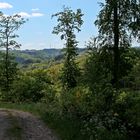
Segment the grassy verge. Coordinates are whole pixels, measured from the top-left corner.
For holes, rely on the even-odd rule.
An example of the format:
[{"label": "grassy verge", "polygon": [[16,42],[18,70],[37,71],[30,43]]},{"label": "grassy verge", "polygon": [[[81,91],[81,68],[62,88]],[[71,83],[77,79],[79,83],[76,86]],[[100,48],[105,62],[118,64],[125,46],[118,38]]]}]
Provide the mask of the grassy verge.
[{"label": "grassy verge", "polygon": [[56,114],[51,114],[47,113],[42,116],[43,117],[42,119],[49,124],[50,128],[54,129],[59,136],[60,136],[61,140],[87,140],[81,135],[80,126],[80,121],[78,119],[74,118],[67,118],[66,116],[64,117],[56,116]]},{"label": "grassy verge", "polygon": [[[55,112],[54,112],[47,107],[46,104],[38,103],[37,104],[33,103],[30,104],[26,103],[22,104],[8,103],[0,103],[0,108],[16,109],[19,110],[26,111],[38,116],[56,133],[61,140],[86,140],[86,139],[82,137],[80,130],[80,123],[78,119],[74,118],[61,117],[60,115]],[[18,128],[14,130],[20,130]],[[16,133],[15,131],[14,133]]]},{"label": "grassy verge", "polygon": [[29,112],[35,115],[36,115],[40,116],[45,110],[46,112],[46,105],[45,104],[37,103],[38,104],[34,103],[29,103],[31,104],[27,103],[21,103],[23,104],[19,103],[21,104],[13,103],[6,103],[0,102],[0,108],[15,109]]}]

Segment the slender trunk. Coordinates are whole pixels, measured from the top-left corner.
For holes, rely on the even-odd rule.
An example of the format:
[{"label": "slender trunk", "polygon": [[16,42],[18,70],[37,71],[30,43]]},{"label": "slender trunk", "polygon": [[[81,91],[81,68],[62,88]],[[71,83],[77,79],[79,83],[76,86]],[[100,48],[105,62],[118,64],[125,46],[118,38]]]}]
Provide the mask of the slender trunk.
[{"label": "slender trunk", "polygon": [[113,12],[114,16],[114,61],[113,76],[113,83],[114,87],[118,87],[118,83],[119,73],[119,28],[118,13],[118,9],[117,0],[115,0],[114,5],[114,14]]},{"label": "slender trunk", "polygon": [[[9,41],[7,31],[6,34],[6,48],[5,61],[5,69],[6,81],[5,86],[7,93],[9,90],[9,76],[8,63],[9,59],[8,61],[9,57],[8,59],[9,55],[9,44],[8,43]],[[8,25],[7,24],[7,26],[8,26]]]}]

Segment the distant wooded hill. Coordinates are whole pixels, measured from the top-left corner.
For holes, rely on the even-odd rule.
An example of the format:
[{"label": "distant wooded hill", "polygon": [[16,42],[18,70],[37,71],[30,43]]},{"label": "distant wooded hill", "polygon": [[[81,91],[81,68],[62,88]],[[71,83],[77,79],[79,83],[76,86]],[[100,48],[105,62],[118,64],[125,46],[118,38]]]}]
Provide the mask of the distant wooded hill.
[{"label": "distant wooded hill", "polygon": [[[57,61],[58,60],[59,60],[63,59],[64,55],[62,54],[64,54],[62,49],[44,49],[42,50],[13,50],[11,51],[14,56],[15,56],[16,62],[18,62],[20,64],[26,65],[34,63],[39,63],[49,60],[53,59]],[[86,48],[79,48],[78,50],[78,54],[81,54],[85,52],[86,50]]]}]

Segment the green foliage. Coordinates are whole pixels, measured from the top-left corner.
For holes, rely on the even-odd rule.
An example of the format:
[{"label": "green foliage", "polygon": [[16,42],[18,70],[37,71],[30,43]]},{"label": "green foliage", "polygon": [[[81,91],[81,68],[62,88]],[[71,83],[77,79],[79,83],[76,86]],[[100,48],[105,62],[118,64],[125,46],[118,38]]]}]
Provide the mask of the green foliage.
[{"label": "green foliage", "polygon": [[99,114],[97,114],[90,117],[87,117],[86,120],[83,121],[83,125],[81,126],[83,126],[82,131],[84,136],[85,134],[88,138],[89,139],[94,140],[92,139],[109,140],[115,140],[113,139],[118,140],[118,139],[121,140],[121,139],[123,140],[127,139],[127,137],[125,133],[126,131],[126,129],[118,118],[118,117],[114,115],[116,114],[112,114],[112,112],[102,112]]},{"label": "green foliage", "polygon": [[74,61],[70,61],[70,62],[66,60],[64,64],[64,68],[63,66],[62,71],[63,71],[61,77],[64,88],[65,90],[65,88],[68,89],[73,88],[77,86],[77,82],[79,81],[77,81],[80,74],[79,68],[78,68],[76,63]]},{"label": "green foliage", "polygon": [[63,54],[61,51],[61,49],[45,49],[41,50],[12,50],[11,52],[13,53],[16,58],[16,60],[19,64],[24,66],[25,65],[30,65],[34,63],[44,63],[42,62],[47,61],[55,58],[56,57],[57,57]]},{"label": "green foliage", "polygon": [[19,36],[15,34],[15,30],[16,32],[24,22],[25,24],[25,20],[18,15],[8,16],[3,15],[5,14],[1,14],[0,17],[0,31],[1,41],[0,39],[1,48],[5,48],[7,52],[8,50],[8,53],[10,49],[13,48],[19,48],[20,46],[21,45],[17,43],[14,39],[18,37],[19,37]]},{"label": "green foliage", "polygon": [[119,80],[123,78],[123,77],[128,75],[132,70],[133,66],[135,65],[137,60],[135,59],[137,59],[135,51],[131,48],[120,48],[120,62],[119,67],[120,65],[119,76]]},{"label": "green foliage", "polygon": [[46,111],[47,107],[45,103],[10,103],[6,102],[8,103],[2,102],[0,102],[0,108],[4,108],[15,109],[25,111],[31,112],[33,114],[37,116],[41,115]]},{"label": "green foliage", "polygon": [[[120,48],[125,47],[123,48],[131,46],[133,36],[134,38],[138,37],[139,39],[139,27],[138,23],[139,19],[139,7],[140,2],[138,0],[132,1],[134,0],[123,0],[125,1],[119,0],[106,0],[104,5],[103,3],[101,4],[102,8],[98,16],[98,18],[95,22],[95,25],[97,25],[99,30],[99,38],[101,42],[101,47],[107,46],[110,49],[112,49],[113,59],[113,64],[112,62],[113,67],[112,72],[113,76],[112,80],[112,84],[116,87],[118,87],[118,83],[120,76],[120,75],[121,53],[119,49]],[[128,7],[130,8],[125,8]],[[132,28],[130,27],[133,26]]]},{"label": "green foliage", "polygon": [[[99,14],[97,21],[95,22],[99,29],[99,36],[90,40],[87,45],[88,49],[88,53],[77,57],[77,43],[75,31],[79,32],[83,23],[82,17],[83,15],[79,8],[75,13],[69,8],[64,8],[62,12],[57,13],[52,17],[57,17],[57,25],[52,32],[55,34],[60,34],[61,40],[65,40],[64,57],[64,62],[62,54],[61,61],[57,61],[54,57],[52,61],[45,61],[48,57],[47,50],[37,51],[15,51],[16,57],[19,61],[26,60],[25,64],[37,63],[18,71],[13,57],[10,54],[8,49],[19,46],[14,40],[17,36],[13,35],[14,31],[18,29],[25,21],[18,16],[2,17],[1,19],[0,28],[5,27],[5,21],[15,25],[9,37],[10,40],[5,40],[5,35],[6,34],[1,34],[4,40],[1,40],[1,46],[6,48],[6,53],[5,50],[0,52],[0,99],[6,99],[17,104],[10,104],[10,108],[16,108],[31,112],[39,116],[52,128],[56,131],[62,140],[132,140],[139,139],[140,135],[139,136],[140,121],[139,117],[140,99],[139,89],[140,85],[140,51],[137,49],[131,49],[131,35],[139,38],[139,26],[137,23],[139,20],[138,14],[139,12],[138,1],[124,0],[125,1],[117,0],[106,0]],[[117,89],[112,86],[115,67],[117,70],[116,74],[118,82]],[[50,57],[61,54],[58,50],[50,50]],[[9,105],[0,103],[0,107],[4,107],[9,108]],[[2,94],[8,89],[10,94]],[[7,30],[1,29],[2,33]],[[8,88],[5,82],[7,82],[8,77]],[[15,21],[19,18],[19,23]],[[116,51],[116,46],[119,49]]]},{"label": "green foliage", "polygon": [[2,88],[7,95],[3,95],[6,96],[4,97],[9,96],[10,92],[10,86],[15,76],[16,72],[16,63],[13,62],[14,59],[11,57],[9,53],[10,49],[15,48],[21,47],[20,46],[20,44],[19,44],[14,40],[19,36],[15,34],[15,30],[16,32],[25,21],[22,17],[18,15],[8,16],[3,15],[5,14],[0,14],[0,47],[3,48],[4,48],[5,52],[3,55],[3,57],[1,59],[1,71],[0,81],[4,82],[1,84]]},{"label": "green foliage", "polygon": [[129,79],[129,81],[126,81],[131,84],[130,87],[134,89],[139,90],[140,88],[140,61],[138,60],[136,64],[134,66],[132,70],[128,76],[127,79]]},{"label": "green foliage", "polygon": [[127,135],[128,135],[134,139],[138,139],[139,137],[140,120],[140,118],[137,116],[140,116],[139,108],[140,106],[140,95],[138,90],[137,92],[131,91],[123,91],[119,93],[114,106],[115,111],[119,113],[118,114],[119,118],[123,121],[127,130]]},{"label": "green foliage", "polygon": [[39,117],[45,122],[47,126],[48,126],[56,133],[57,137],[61,139],[62,140],[85,140],[86,138],[81,135],[80,128],[80,124],[79,119],[73,118],[71,118],[71,119],[64,116],[61,116],[59,113],[58,106],[53,106],[53,109],[52,106],[49,106],[43,103],[24,103],[20,104],[14,103],[0,103],[0,108],[5,108],[16,109],[24,111],[26,111],[30,112]]},{"label": "green foliage", "polygon": [[[9,55],[9,57],[6,63],[4,58],[5,54],[3,52],[2,55],[0,57],[0,90],[2,93],[0,98],[3,100],[7,100],[7,101],[11,99],[11,90],[13,81],[17,78],[17,73],[18,69],[17,68],[17,64],[14,60],[14,57]],[[6,70],[6,64],[7,66],[7,73]],[[7,88],[7,84],[8,82],[8,86]],[[7,92],[8,91],[10,92]]]},{"label": "green foliage", "polygon": [[[105,0],[105,4],[103,3],[101,3],[101,7],[102,9],[99,13],[98,18],[95,22],[96,25],[98,26],[100,35],[101,35],[101,39],[105,40],[104,41],[103,43],[112,44],[114,36],[113,35],[114,19],[113,21],[114,15],[114,7],[117,5],[115,5],[117,2],[118,15],[119,23],[119,46],[125,47],[126,46],[131,42],[131,39],[129,39],[129,35],[134,35],[134,37],[139,37],[139,35],[138,31],[140,30],[139,27],[138,23],[139,19],[139,13],[140,9],[139,4],[140,4],[139,0],[123,0],[125,1],[119,0]],[[128,30],[133,32],[127,32]],[[128,7],[130,8],[127,8]]]},{"label": "green foliage", "polygon": [[135,63],[131,66],[134,66],[130,69],[132,70],[128,72],[128,74],[121,78],[123,79],[120,80],[121,86],[121,87],[130,89],[130,90],[134,89],[132,90],[139,90],[140,88],[139,89],[140,85],[140,72],[139,74],[140,68],[140,63],[139,58],[134,59],[135,62],[132,63]]},{"label": "green foliage", "polygon": [[33,102],[42,101],[40,100],[43,99],[44,96],[46,98],[45,101],[50,100],[48,101],[53,100],[53,97],[51,96],[54,96],[52,91],[51,90],[51,82],[48,76],[47,77],[47,72],[44,70],[35,70],[32,72],[28,72],[22,75],[20,75],[18,79],[14,82],[13,87],[13,91],[12,95],[13,99],[12,100],[16,102]]},{"label": "green foliage", "polygon": [[101,85],[105,85],[106,83],[110,83],[112,78],[112,71],[111,73],[112,67],[110,67],[112,60],[111,55],[112,55],[110,51],[104,47],[102,48],[98,48],[98,40],[95,38],[94,38],[87,44],[89,49],[88,54],[88,56],[85,64],[84,71],[84,77],[85,83],[89,86],[90,90],[94,92],[94,84],[95,86],[100,84]]},{"label": "green foliage", "polygon": [[[112,85],[113,71],[113,67],[112,62],[113,64],[113,58],[112,49],[108,48],[108,46],[105,46],[100,48],[100,42],[98,38],[92,38],[88,43],[87,45],[88,49],[88,54],[87,59],[85,64],[84,73],[85,83],[87,83],[91,89],[94,88],[94,83],[97,84],[111,83]],[[120,54],[119,68],[118,79],[119,82],[118,87],[122,87],[123,85],[124,80],[123,80],[132,70],[132,69],[136,63],[138,58],[136,55],[136,53],[133,49],[129,48],[125,48],[121,47],[123,48],[119,48]]]},{"label": "green foliage", "polygon": [[[129,94],[126,92],[125,94],[127,101],[121,100],[121,102],[122,106],[118,106],[118,99],[121,97],[125,99],[121,93],[113,88],[111,84],[112,74],[112,66],[111,68],[112,60],[112,54],[111,50],[110,50],[104,46],[104,47],[100,48],[100,43],[96,38],[92,40],[91,40],[88,45],[89,49],[89,52],[87,60],[85,64],[84,79],[84,84],[88,86],[90,91],[86,93],[88,94],[83,94],[84,96],[82,101],[82,105],[85,109],[80,112],[84,113],[82,114],[83,126],[82,130],[84,135],[87,135],[88,138],[95,139],[108,139],[109,135],[111,139],[123,139],[121,140],[130,139],[134,139],[139,137],[138,132],[139,124],[137,120],[137,122],[133,122],[133,121],[138,119],[138,113],[136,113],[136,114],[134,118],[136,119],[131,119],[133,118],[131,112],[135,107],[136,112],[138,111],[139,104],[138,103],[139,98],[137,95],[134,99],[132,95],[129,99]],[[137,60],[136,56],[135,58],[135,53],[132,49],[128,48],[121,48],[120,51],[120,56],[121,58],[120,63],[120,67],[121,67],[119,72],[120,82],[124,76],[128,77],[128,74],[132,72]],[[132,127],[131,128],[128,124],[130,123]],[[136,78],[134,75],[132,79]],[[130,118],[129,119],[126,117],[130,116]],[[125,115],[124,112],[128,112]],[[127,118],[127,121],[124,120]],[[134,73],[136,74],[136,70]],[[127,108],[131,108],[130,110]],[[103,138],[100,136],[104,136]],[[129,81],[130,83],[130,78]]]},{"label": "green foliage", "polygon": [[74,13],[71,9],[67,8],[64,7],[64,10],[61,12],[57,13],[51,17],[57,16],[55,17],[58,17],[57,22],[58,20],[58,25],[55,27],[54,28],[53,33],[56,34],[60,34],[60,36],[61,40],[65,39],[66,43],[65,44],[66,48],[64,49],[65,53],[65,59],[64,66],[62,70],[62,81],[64,88],[69,89],[74,88],[77,84],[77,78],[79,75],[79,69],[76,63],[75,62],[75,58],[77,54],[77,49],[76,47],[78,42],[76,40],[76,36],[74,32],[77,31],[79,32],[80,30],[80,28],[83,23],[82,16],[84,15],[82,14],[80,9],[77,9],[76,13],[75,11]]}]

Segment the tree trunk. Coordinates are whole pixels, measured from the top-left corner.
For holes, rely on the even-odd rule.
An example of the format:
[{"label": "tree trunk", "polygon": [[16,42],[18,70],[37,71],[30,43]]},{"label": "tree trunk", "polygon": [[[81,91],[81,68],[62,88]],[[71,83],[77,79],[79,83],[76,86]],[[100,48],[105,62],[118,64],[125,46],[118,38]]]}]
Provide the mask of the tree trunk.
[{"label": "tree trunk", "polygon": [[8,41],[9,43],[7,32],[6,34],[7,38],[6,39],[6,48],[5,61],[5,71],[6,77],[5,88],[7,89],[5,89],[8,94],[9,91],[9,75],[8,64],[9,66],[8,61],[9,53],[9,49],[8,45],[9,47]]},{"label": "tree trunk", "polygon": [[114,3],[114,14],[113,12],[114,16],[113,14],[114,18],[114,32],[113,30],[114,34],[114,50],[113,48],[114,52],[114,65],[113,68],[114,66],[113,71],[113,83],[114,87],[116,87],[117,89],[118,85],[119,73],[119,28],[118,13],[118,7],[117,0],[115,0]]}]

